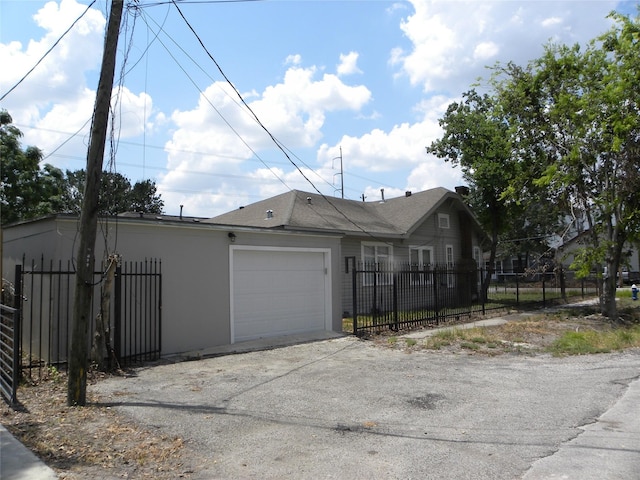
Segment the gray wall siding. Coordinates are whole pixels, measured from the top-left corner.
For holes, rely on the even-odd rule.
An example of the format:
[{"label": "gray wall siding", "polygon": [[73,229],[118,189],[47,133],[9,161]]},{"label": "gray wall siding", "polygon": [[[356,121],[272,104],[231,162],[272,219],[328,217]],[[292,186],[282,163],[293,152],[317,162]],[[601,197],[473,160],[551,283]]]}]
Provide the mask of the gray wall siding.
[{"label": "gray wall siding", "polygon": [[[377,239],[373,237],[344,237],[342,244],[342,250],[343,256],[341,268],[343,289],[342,296],[342,302],[345,313],[352,314],[352,274],[345,272],[345,257],[355,257],[357,263],[361,261],[361,248],[363,242],[376,243],[386,243],[393,244],[393,259],[395,264],[405,264],[410,262],[410,248],[421,247],[432,247],[434,256],[431,263],[446,265],[446,248],[449,244],[453,247],[454,263],[460,259],[462,253],[460,220],[458,210],[443,206],[430,216],[406,239]],[[449,228],[439,228],[438,213],[449,214]],[[480,237],[476,231],[472,236],[472,247],[480,247]]]},{"label": "gray wall siding", "polygon": [[[193,351],[229,344],[231,339],[230,316],[230,275],[229,254],[231,242],[227,234],[233,229],[223,229],[218,226],[195,224],[178,225],[144,222],[110,222],[104,230],[107,234],[110,251],[116,250],[124,261],[141,261],[154,258],[161,260],[163,277],[162,355]],[[13,280],[15,264],[21,263],[23,253],[38,260],[42,254],[55,261],[73,258],[76,241],[77,224],[75,220],[57,218],[13,227],[5,231],[3,277]],[[332,300],[332,325],[334,331],[342,331],[342,289],[340,269],[341,261],[340,238],[336,236],[298,235],[290,233],[255,232],[233,230],[236,235],[235,245],[266,246],[331,249]],[[104,256],[104,234],[99,232],[96,248],[96,258],[99,262]]]}]

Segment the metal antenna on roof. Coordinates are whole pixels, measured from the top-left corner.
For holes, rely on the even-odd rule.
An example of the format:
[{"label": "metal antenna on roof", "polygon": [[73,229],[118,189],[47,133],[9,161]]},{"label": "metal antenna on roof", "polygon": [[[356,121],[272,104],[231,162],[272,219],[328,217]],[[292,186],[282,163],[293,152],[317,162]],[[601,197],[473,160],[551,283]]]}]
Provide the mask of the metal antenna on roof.
[{"label": "metal antenna on roof", "polygon": [[[341,191],[341,198],[345,199],[344,198],[344,182],[343,167],[343,163],[342,150],[340,145],[340,154],[338,157],[334,157],[332,161],[334,161],[338,159],[340,160],[340,172],[333,175],[335,180],[335,176],[340,175],[341,181],[341,186],[339,190]],[[334,192],[338,190],[337,187],[334,191]],[[332,167],[333,169],[333,165],[332,163]]]}]

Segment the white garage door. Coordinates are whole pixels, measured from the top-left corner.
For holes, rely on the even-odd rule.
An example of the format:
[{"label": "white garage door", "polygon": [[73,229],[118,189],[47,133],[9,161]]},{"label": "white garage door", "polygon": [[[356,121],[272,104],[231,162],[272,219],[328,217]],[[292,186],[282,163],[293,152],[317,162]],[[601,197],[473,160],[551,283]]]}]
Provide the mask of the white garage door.
[{"label": "white garage door", "polygon": [[290,250],[273,249],[251,250],[236,248],[231,250],[232,288],[231,296],[232,304],[232,342],[244,341],[259,338],[325,330],[330,323],[330,300],[328,282],[328,251]]}]

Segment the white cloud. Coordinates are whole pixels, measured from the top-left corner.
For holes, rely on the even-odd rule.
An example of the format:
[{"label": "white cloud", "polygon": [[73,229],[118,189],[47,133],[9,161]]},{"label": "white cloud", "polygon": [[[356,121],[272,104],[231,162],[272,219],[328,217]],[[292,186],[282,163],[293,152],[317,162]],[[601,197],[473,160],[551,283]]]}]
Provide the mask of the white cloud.
[{"label": "white cloud", "polygon": [[554,27],[562,23],[563,23],[562,18],[558,17],[552,17],[548,18],[545,18],[541,23],[542,26],[546,28]]},{"label": "white cloud", "polygon": [[302,60],[301,55],[297,54],[293,55],[289,55],[285,60],[285,65],[300,65]]},{"label": "white cloud", "polygon": [[350,75],[363,72],[357,67],[357,62],[359,54],[356,52],[351,52],[348,54],[340,54],[340,63],[337,68],[337,72],[338,76]]},{"label": "white cloud", "polygon": [[[464,1],[410,0],[415,11],[402,20],[401,28],[410,44],[410,48],[394,47],[390,54],[390,64],[399,68],[398,75],[406,76],[412,85],[422,86],[425,92],[448,91],[455,95],[470,88],[470,79],[488,76],[485,68],[500,56],[500,61],[524,64],[538,57],[549,38],[571,44],[578,38],[585,40],[591,39],[601,32],[604,17],[617,6],[615,1],[582,2],[568,1],[551,2],[511,1],[470,2]],[[565,29],[564,25],[571,25],[572,29]]]},{"label": "white cloud", "polygon": [[[193,110],[173,112],[172,119],[176,127],[171,139],[166,145],[169,173],[163,177],[159,185],[159,190],[169,192],[186,189],[199,191],[211,183],[212,179],[197,172],[243,176],[249,187],[255,184],[255,191],[280,193],[285,187],[275,176],[281,177],[288,186],[297,182],[299,188],[310,188],[299,173],[293,169],[288,173],[275,169],[260,169],[247,173],[247,161],[275,148],[272,140],[240,102],[235,92],[225,82],[216,82],[207,88],[200,97],[198,104]],[[357,114],[371,99],[371,92],[362,85],[351,86],[343,83],[337,75],[325,73],[318,79],[316,67],[303,68],[295,65],[287,70],[281,83],[266,87],[262,93],[250,92],[243,96],[262,123],[275,138],[288,148],[301,148],[313,146],[320,140],[327,112],[352,111]],[[318,174],[308,169],[307,174],[318,180]]]},{"label": "white cloud", "polygon": [[482,42],[477,45],[474,51],[473,58],[476,60],[487,60],[494,57],[499,53],[499,49],[498,45],[493,42]]},{"label": "white cloud", "polygon": [[[105,20],[100,11],[91,8],[86,14],[20,85],[5,98],[3,106],[10,111],[13,117],[23,123],[31,123],[37,120],[40,112],[58,103],[75,102],[79,92],[86,88],[86,79],[85,72],[99,67],[104,37]],[[11,68],[0,68],[0,85],[6,87],[15,85],[45,54],[62,34],[85,10],[86,6],[78,3],[74,0],[63,0],[59,5],[53,2],[48,3],[33,17],[38,26],[46,32],[40,40],[31,40],[26,47],[17,41],[0,45],[0,65],[11,65]]]}]

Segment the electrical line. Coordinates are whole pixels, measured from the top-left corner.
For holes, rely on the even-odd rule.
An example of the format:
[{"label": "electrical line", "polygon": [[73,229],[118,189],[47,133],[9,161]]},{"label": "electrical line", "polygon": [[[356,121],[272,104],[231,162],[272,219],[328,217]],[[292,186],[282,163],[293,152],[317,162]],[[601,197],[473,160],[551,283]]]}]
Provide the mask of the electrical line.
[{"label": "electrical line", "polygon": [[71,30],[75,26],[78,21],[82,19],[89,10],[96,2],[96,0],[93,0],[87,7],[84,11],[58,39],[54,43],[25,75],[13,86],[4,94],[0,97],[0,101],[4,100],[6,96],[7,96],[25,80],[38,66],[59,43]]},{"label": "electrical line", "polygon": [[[235,3],[239,3],[260,2],[265,0],[176,0],[183,4],[214,4]],[[143,5],[135,5],[139,8],[146,8],[164,5],[171,4],[175,2],[172,0],[158,0],[160,1],[146,3]]]},{"label": "electrical line", "polygon": [[[227,90],[223,89],[217,84],[217,80],[211,76],[207,70],[203,68],[201,64],[196,61],[190,54],[163,29],[163,25],[159,25],[151,16],[150,18],[158,28],[158,32],[154,32],[155,36],[153,41],[158,40],[174,61],[196,88],[201,95],[210,103],[202,91],[195,82],[178,61],[174,55],[169,50],[167,46],[159,37],[159,33],[161,30],[172,43],[208,78],[215,83],[218,88],[238,106],[243,113],[249,115],[252,121],[256,121],[256,118],[249,113],[237,100],[235,97],[231,96]],[[334,186],[327,180],[318,174],[312,167],[307,164],[296,155],[291,150],[287,148],[290,153],[306,167],[316,175],[323,182],[332,187]],[[221,112],[216,109],[212,106],[216,112],[242,141],[240,134],[234,130],[224,118]],[[153,29],[147,21],[147,17],[142,16],[149,29]],[[257,158],[264,164],[266,168],[270,169],[270,167],[264,163],[260,157]],[[285,148],[280,141],[276,141]],[[257,157],[257,154],[250,148],[250,149]],[[261,126],[258,120],[257,124]]]},{"label": "electrical line", "polygon": [[195,36],[207,55],[216,66],[220,73],[239,98],[242,103],[252,115],[258,124],[267,134],[278,148],[302,176],[324,200],[346,220],[366,235],[386,244],[390,244],[389,242],[379,239],[367,231],[361,226],[351,219],[334,204],[328,197],[324,195],[304,173],[300,168],[291,158],[280,143],[266,127],[247,103],[242,96],[224,72],[221,67],[209,51],[197,33],[188,21],[177,4],[175,0],[171,1],[187,26]]}]

